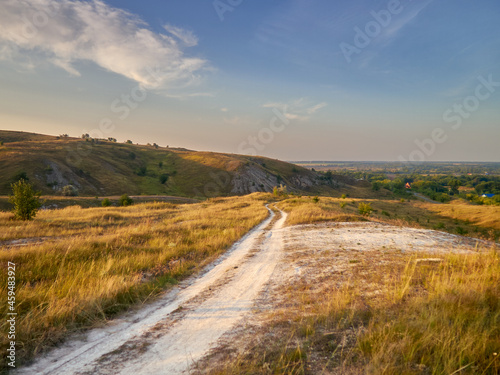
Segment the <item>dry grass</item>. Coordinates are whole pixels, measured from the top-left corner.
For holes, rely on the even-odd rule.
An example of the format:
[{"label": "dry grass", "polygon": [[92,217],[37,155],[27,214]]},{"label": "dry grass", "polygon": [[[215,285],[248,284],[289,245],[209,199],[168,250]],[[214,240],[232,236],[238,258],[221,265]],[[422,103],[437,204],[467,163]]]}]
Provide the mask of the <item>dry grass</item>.
[{"label": "dry grass", "polygon": [[[271,196],[264,194],[253,194],[245,197],[211,199],[203,204],[177,205],[165,203],[151,203],[119,208],[89,208],[71,207],[60,210],[43,211],[31,222],[12,221],[9,214],[0,213],[0,231],[3,242],[0,254],[2,271],[0,277],[2,296],[6,295],[7,262],[16,263],[17,340],[17,361],[18,365],[45,349],[58,343],[69,333],[101,324],[117,313],[153,297],[170,285],[195,272],[215,258],[249,230],[268,215],[263,203]],[[28,243],[24,246],[10,246],[6,240],[44,237],[42,243]],[[2,335],[1,342],[2,352],[6,347],[7,335]],[[6,317],[7,305],[1,304],[1,314]],[[6,332],[5,320],[1,331]]]},{"label": "dry grass", "polygon": [[[256,312],[254,323],[241,332],[199,365],[198,374],[418,374],[499,374],[500,367],[500,255],[494,250],[467,254],[446,254],[436,258],[436,254],[405,253],[392,249],[361,251],[338,249],[311,249],[289,244],[286,250],[286,264],[292,275],[298,267],[301,271],[300,277],[294,276],[272,292]],[[322,198],[316,203],[310,198],[293,198],[281,201],[277,206],[289,212],[289,224],[308,223],[327,220],[341,220],[346,214],[351,221],[362,218],[356,213],[358,200]],[[370,201],[378,212],[371,219],[396,222],[395,213],[403,211],[416,215],[424,210],[421,203],[382,201]],[[391,217],[383,218],[382,209],[390,213]],[[342,210],[338,203],[343,201],[348,203]]]},{"label": "dry grass", "polygon": [[500,231],[500,206],[484,206],[468,204],[462,201],[455,201],[450,204],[434,205],[426,205],[430,211],[432,211],[444,217],[467,221],[475,225],[479,226],[492,228]]},{"label": "dry grass", "polygon": [[257,330],[257,337],[242,336],[241,341],[246,344],[243,352],[227,348],[217,355],[219,365],[207,366],[210,374],[454,374],[497,374],[500,369],[499,351],[500,347],[500,265],[498,254],[493,252],[467,255],[447,255],[438,260],[435,255],[410,255],[388,251],[375,254],[368,252],[357,254],[354,262],[351,253],[335,253],[338,272],[327,274],[320,272],[322,264],[329,263],[328,258],[333,254],[324,254],[318,257],[316,265],[306,270],[309,277],[282,287],[274,297],[276,301],[260,314],[266,324]]},{"label": "dry grass", "polygon": [[[322,221],[363,221],[367,220],[383,222],[399,226],[406,226],[440,230],[455,234],[459,234],[483,239],[499,241],[500,235],[500,208],[496,206],[486,206],[424,203],[417,200],[406,201],[383,199],[372,199],[319,197],[319,201],[315,203],[311,197],[294,197],[280,201],[278,207],[290,213],[287,221],[287,225],[306,224]],[[370,216],[366,217],[359,214],[358,207],[361,202],[370,203],[374,210]]]}]

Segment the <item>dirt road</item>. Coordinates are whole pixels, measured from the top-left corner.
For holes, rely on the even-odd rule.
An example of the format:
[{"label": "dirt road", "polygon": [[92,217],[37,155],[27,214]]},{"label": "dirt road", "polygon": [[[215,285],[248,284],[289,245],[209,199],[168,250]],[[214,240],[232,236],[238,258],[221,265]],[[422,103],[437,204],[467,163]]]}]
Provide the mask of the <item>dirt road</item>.
[{"label": "dirt road", "polygon": [[222,335],[232,329],[246,314],[250,312],[255,300],[272,274],[282,255],[283,242],[281,229],[286,219],[286,214],[281,211],[279,220],[275,220],[275,214],[270,210],[271,216],[235,244],[226,254],[200,276],[185,283],[146,308],[113,321],[109,326],[91,331],[83,337],[67,343],[60,349],[56,349],[38,360],[31,366],[14,371],[15,375],[28,374],[134,374],[179,374],[186,373],[190,366],[205,355],[217,342]]}]

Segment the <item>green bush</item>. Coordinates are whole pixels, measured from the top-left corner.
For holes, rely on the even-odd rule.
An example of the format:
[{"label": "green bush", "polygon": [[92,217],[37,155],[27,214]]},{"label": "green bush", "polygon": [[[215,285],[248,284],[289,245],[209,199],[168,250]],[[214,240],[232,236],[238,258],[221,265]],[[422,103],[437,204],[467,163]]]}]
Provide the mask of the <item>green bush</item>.
[{"label": "green bush", "polygon": [[124,194],[120,197],[119,201],[119,205],[124,206],[128,206],[133,204],[133,200],[126,194]]},{"label": "green bush", "polygon": [[109,207],[111,205],[111,201],[107,198],[104,198],[101,203],[102,205],[102,207]]},{"label": "green bush", "polygon": [[370,203],[365,203],[361,202],[358,207],[359,213],[364,216],[369,216],[373,210]]},{"label": "green bush", "polygon": [[160,175],[159,179],[161,184],[165,184],[168,180],[169,176],[168,174],[164,174]]},{"label": "green bush", "polygon": [[33,186],[25,180],[23,179],[11,184],[13,195],[9,197],[9,202],[13,204],[14,206],[13,212],[16,218],[22,220],[30,220],[35,217],[38,210],[41,206],[41,203],[39,199],[41,193],[33,191]]}]

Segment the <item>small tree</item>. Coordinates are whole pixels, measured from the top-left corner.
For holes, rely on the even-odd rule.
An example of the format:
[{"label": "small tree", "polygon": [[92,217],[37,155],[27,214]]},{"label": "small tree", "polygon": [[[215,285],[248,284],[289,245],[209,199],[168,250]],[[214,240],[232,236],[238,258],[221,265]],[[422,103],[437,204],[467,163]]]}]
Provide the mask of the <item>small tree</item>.
[{"label": "small tree", "polygon": [[14,194],[8,198],[9,200],[14,206],[13,212],[16,218],[22,220],[30,220],[35,217],[38,210],[41,206],[41,203],[39,199],[40,193],[34,191],[32,185],[25,180],[22,179],[10,185]]},{"label": "small tree", "polygon": [[101,203],[102,205],[102,207],[109,207],[111,205],[111,201],[107,198],[104,198]]},{"label": "small tree", "polygon": [[120,197],[119,201],[119,205],[124,206],[128,206],[133,204],[133,200],[126,194],[124,194]]}]

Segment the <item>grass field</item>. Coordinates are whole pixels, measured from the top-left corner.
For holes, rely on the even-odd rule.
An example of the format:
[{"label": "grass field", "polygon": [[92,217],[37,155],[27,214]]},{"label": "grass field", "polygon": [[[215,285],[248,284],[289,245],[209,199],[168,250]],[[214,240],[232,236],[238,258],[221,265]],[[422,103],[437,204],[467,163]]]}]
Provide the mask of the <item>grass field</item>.
[{"label": "grass field", "polygon": [[[78,206],[57,210],[41,211],[32,222],[11,221],[11,213],[0,213],[0,262],[2,269],[0,276],[1,296],[7,296],[7,264],[12,261],[16,266],[16,282],[17,342],[22,344],[16,349],[18,365],[59,342],[72,332],[101,325],[116,314],[135,304],[143,303],[190,274],[197,272],[268,215],[264,204],[271,196],[263,194],[255,194],[244,197],[218,198],[195,204],[146,203],[127,207],[93,208],[83,209]],[[7,335],[1,335],[1,351],[6,352]],[[1,314],[6,317],[7,305],[1,304]],[[20,239],[23,246],[12,246],[12,241]],[[2,332],[7,332],[7,321],[1,322]],[[7,365],[2,361],[2,370]]]},{"label": "grass field", "polygon": [[[434,229],[451,233],[498,241],[500,237],[500,208],[495,206],[480,206],[463,203],[437,204],[424,203],[415,199],[409,201],[405,200],[364,198],[343,198],[319,197],[317,202],[311,197],[294,197],[281,201],[278,206],[283,209],[290,212],[287,222],[289,225],[300,224],[308,224],[320,221],[359,221],[365,220],[380,221],[397,225]],[[359,214],[359,203],[369,203],[373,209],[372,213],[366,217]]]},{"label": "grass field", "polygon": [[[326,278],[318,285],[304,284],[297,288],[282,290],[289,303],[283,311],[275,311],[272,325],[265,328],[275,333],[275,340],[266,344],[267,350],[255,349],[255,356],[238,358],[238,368],[231,366],[216,371],[224,373],[307,373],[308,366],[341,369],[379,374],[449,374],[463,366],[462,373],[494,374],[499,368],[498,361],[491,353],[499,351],[500,303],[500,265],[497,253],[444,257],[440,263],[417,263],[411,255],[387,252],[378,254],[377,263],[365,256],[351,265],[349,281],[337,289],[338,281]],[[6,295],[7,262],[16,263],[17,339],[22,345],[17,352],[19,364],[55,345],[73,332],[101,325],[118,313],[149,300],[214,259],[268,214],[263,204],[276,199],[269,194],[257,193],[243,197],[217,198],[193,204],[145,203],[127,207],[85,208],[74,206],[58,210],[41,210],[32,222],[12,221],[12,213],[0,212],[1,292]],[[431,204],[413,200],[376,199],[350,192],[359,198],[293,196],[278,200],[277,206],[288,212],[288,225],[313,223],[323,221],[379,221],[397,225],[436,229],[488,239],[498,239],[498,207],[454,204]],[[359,203],[369,203],[374,210],[369,216],[359,214]],[[380,293],[372,295],[362,285],[370,285]],[[2,336],[1,349],[7,346],[6,336]],[[4,320],[1,330],[6,331],[8,325]],[[3,304],[1,312],[5,316],[7,307]],[[269,370],[261,370],[266,362]],[[328,361],[318,361],[323,355]]]},{"label": "grass field", "polygon": [[[478,253],[464,254],[444,254],[406,253],[389,249],[353,253],[340,249],[336,253],[324,252],[316,260],[318,265],[335,263],[342,271],[334,273],[311,268],[303,271],[309,276],[282,286],[277,293],[279,301],[262,309],[260,319],[265,324],[240,339],[246,344],[245,350],[226,347],[213,355],[218,356],[218,365],[210,366],[209,374],[392,374],[498,374],[500,370],[500,256],[498,251],[478,247]],[[330,220],[338,221],[363,219],[356,211],[357,200],[341,209],[339,204],[342,200],[321,197],[317,203],[311,197],[286,199],[277,205],[289,213],[288,224],[309,223]],[[405,220],[388,218],[380,213],[383,208],[393,215],[399,211],[418,213],[424,209],[420,203],[411,209],[400,203],[371,201],[373,207],[379,210],[373,217],[376,221],[380,215],[395,224],[405,224]],[[303,264],[311,263],[311,256],[303,249],[293,256],[302,257]],[[311,276],[315,271],[319,278]]]}]

